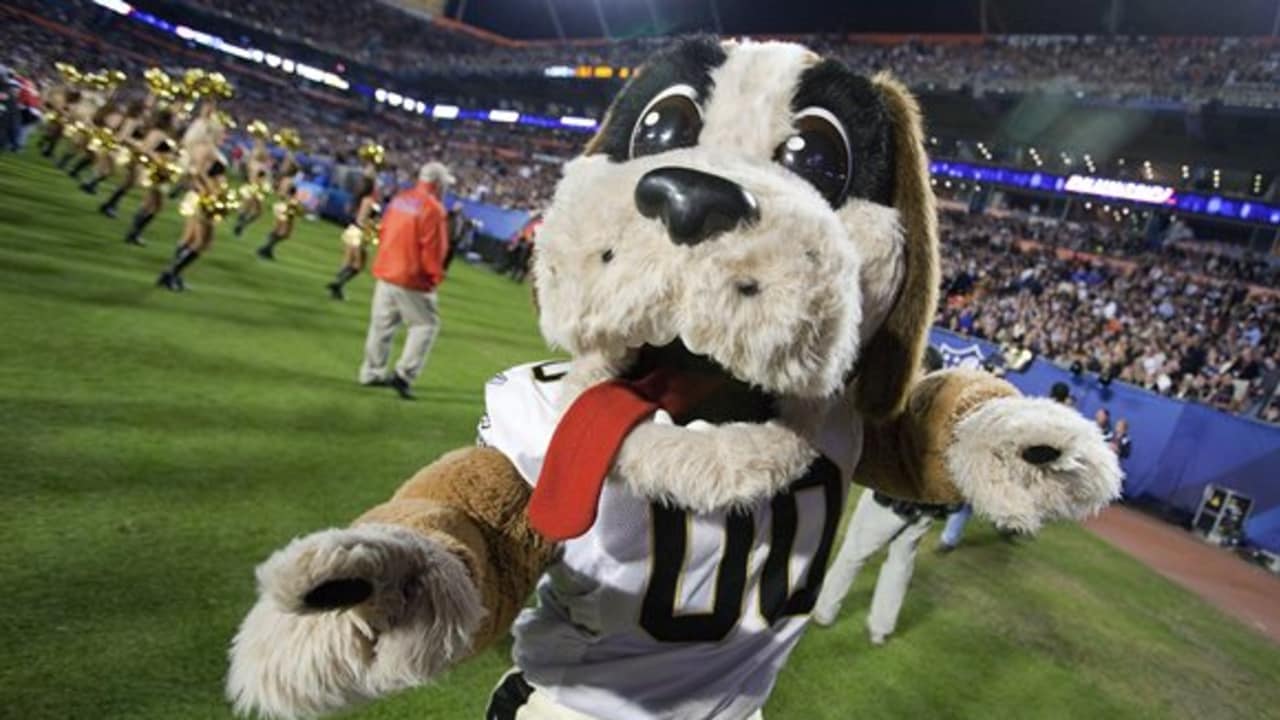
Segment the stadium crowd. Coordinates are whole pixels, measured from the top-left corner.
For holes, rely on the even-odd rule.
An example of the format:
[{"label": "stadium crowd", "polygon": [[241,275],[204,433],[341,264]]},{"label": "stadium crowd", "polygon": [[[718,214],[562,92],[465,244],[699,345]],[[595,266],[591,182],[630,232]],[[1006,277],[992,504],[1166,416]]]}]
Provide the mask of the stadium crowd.
[{"label": "stadium crowd", "polygon": [[[992,36],[980,41],[970,37],[952,41],[920,40],[881,42],[858,36],[808,35],[797,39],[824,52],[844,59],[851,67],[868,72],[890,68],[912,86],[983,93],[1051,90],[1122,101],[1198,103],[1220,101],[1243,106],[1280,107],[1280,44],[1273,38],[1172,38],[1077,36]],[[181,6],[215,14],[228,21],[269,34],[307,42],[318,49],[407,79],[424,72],[446,75],[538,75],[547,66],[602,65],[636,67],[663,40],[645,37],[594,43],[543,42],[499,44],[377,0],[316,0],[304,3],[264,3],[251,0],[159,0],[147,4],[154,7]],[[20,5],[47,5],[37,0],[5,0]],[[86,0],[59,0],[52,4],[83,5]]]},{"label": "stadium crowd", "polygon": [[1069,251],[1101,232],[1099,227],[1062,225],[1039,233],[1024,219],[947,212],[943,216],[943,288],[938,324],[960,333],[996,342],[1006,348],[1022,348],[1073,369],[1127,382],[1164,394],[1280,423],[1280,398],[1275,394],[1280,372],[1280,292],[1251,288],[1226,271],[1210,275],[1207,264],[1190,273],[1183,261],[1187,255],[1147,251],[1138,262]]},{"label": "stadium crowd", "polygon": [[[1018,92],[1046,88],[1118,99],[1196,102],[1223,100],[1238,104],[1274,106],[1280,103],[1280,45],[1269,39],[1202,39],[1070,37],[995,38],[982,42],[869,42],[856,37],[806,36],[805,43],[842,58],[853,67],[868,71],[890,68],[914,85],[985,92]],[[426,69],[500,74],[536,72],[548,65],[587,65],[636,66],[655,48],[651,37],[591,45],[529,44],[512,47],[496,46],[372,0],[269,4],[243,0],[185,0],[235,18],[244,18],[277,31],[293,31],[333,51],[389,70]]]},{"label": "stadium crowd", "polygon": [[[1162,247],[1153,250],[1140,234],[1104,222],[1050,223],[1023,217],[946,213],[943,224],[944,288],[938,322],[956,331],[1026,350],[1064,364],[1160,392],[1280,423],[1280,333],[1277,294],[1251,289],[1246,283],[1280,289],[1280,271],[1266,260],[1190,238],[1176,228]],[[315,165],[330,167],[351,161],[361,143],[372,140],[387,147],[392,175],[403,181],[426,159],[442,159],[455,171],[458,195],[509,208],[538,210],[550,199],[561,161],[575,153],[587,137],[580,133],[465,121],[433,122],[391,109],[359,103],[336,94],[305,89],[250,67],[224,62],[219,66],[237,82],[237,95],[226,107],[242,124],[258,118],[273,126],[297,126]],[[45,86],[54,79],[54,58],[89,67],[102,62],[101,48],[69,35],[26,23],[0,22],[0,60]],[[137,78],[149,64],[176,68],[191,62],[194,51],[177,45],[167,47],[137,35],[110,36],[112,64]],[[254,17],[255,21],[281,22],[260,13],[278,13],[289,6],[274,3]],[[207,0],[226,10],[241,6],[232,0]]]}]

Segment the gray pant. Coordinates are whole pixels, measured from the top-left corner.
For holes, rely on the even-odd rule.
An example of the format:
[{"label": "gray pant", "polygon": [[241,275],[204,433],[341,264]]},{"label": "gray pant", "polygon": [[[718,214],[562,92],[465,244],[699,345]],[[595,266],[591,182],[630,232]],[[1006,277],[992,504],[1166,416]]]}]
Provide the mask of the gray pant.
[{"label": "gray pant", "polygon": [[871,490],[865,490],[860,497],[839,552],[828,571],[812,615],[816,623],[830,625],[838,614],[843,600],[861,568],[869,558],[887,544],[889,549],[876,583],[867,625],[874,635],[887,636],[893,632],[913,570],[917,547],[931,524],[931,518],[926,515],[911,523],[875,501]]},{"label": "gray pant", "polygon": [[375,287],[363,362],[359,372],[360,383],[368,383],[390,379],[386,369],[389,358],[391,343],[396,331],[402,323],[408,326],[407,337],[394,372],[410,383],[420,374],[438,332],[440,323],[435,292],[425,292],[402,287],[378,280]]}]

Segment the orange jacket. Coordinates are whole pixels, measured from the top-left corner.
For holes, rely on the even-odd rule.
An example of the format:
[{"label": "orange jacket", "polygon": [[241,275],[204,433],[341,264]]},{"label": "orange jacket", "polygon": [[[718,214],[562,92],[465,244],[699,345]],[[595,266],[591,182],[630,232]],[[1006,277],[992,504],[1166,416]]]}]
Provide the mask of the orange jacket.
[{"label": "orange jacket", "polygon": [[444,262],[448,248],[446,214],[440,201],[438,188],[431,184],[420,182],[394,196],[382,216],[378,252],[371,272],[376,278],[401,287],[424,291],[433,291],[444,280]]}]

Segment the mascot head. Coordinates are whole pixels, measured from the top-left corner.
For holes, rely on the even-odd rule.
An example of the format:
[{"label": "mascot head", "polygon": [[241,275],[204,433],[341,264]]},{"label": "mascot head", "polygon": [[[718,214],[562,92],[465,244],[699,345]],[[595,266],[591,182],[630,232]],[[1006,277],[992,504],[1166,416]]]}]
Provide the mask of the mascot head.
[{"label": "mascot head", "polygon": [[878,417],[898,410],[917,367],[934,306],[936,279],[936,224],[917,105],[903,87],[885,75],[867,78],[793,43],[722,43],[698,37],[678,42],[650,59],[618,95],[583,156],[568,164],[539,236],[535,273],[544,337],[598,370],[590,380],[641,374],[663,364],[716,370],[728,379],[722,390],[774,401],[830,398],[851,389],[861,412]]}]

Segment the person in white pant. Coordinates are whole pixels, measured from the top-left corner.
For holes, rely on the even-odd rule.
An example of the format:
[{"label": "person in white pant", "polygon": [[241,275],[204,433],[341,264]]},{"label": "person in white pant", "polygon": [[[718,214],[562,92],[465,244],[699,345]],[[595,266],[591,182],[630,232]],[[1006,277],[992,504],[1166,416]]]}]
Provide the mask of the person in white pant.
[{"label": "person in white pant", "polygon": [[[359,373],[360,383],[367,385],[389,385],[404,399],[413,399],[409,386],[421,372],[439,329],[436,290],[445,278],[445,261],[448,251],[446,216],[441,200],[445,188],[454,181],[446,166],[432,161],[422,167],[415,185],[395,195],[382,215],[377,256],[371,272],[377,278],[364,357]],[[393,337],[400,324],[408,325],[406,341],[394,373],[388,374],[386,369]]]},{"label": "person in white pant", "polygon": [[934,518],[951,508],[899,501],[867,489],[860,496],[840,550],[829,569],[812,614],[813,621],[819,625],[828,626],[835,622],[843,601],[859,571],[869,558],[887,545],[888,553],[877,580],[867,621],[871,642],[880,646],[893,631],[912,575],[918,547]]}]

